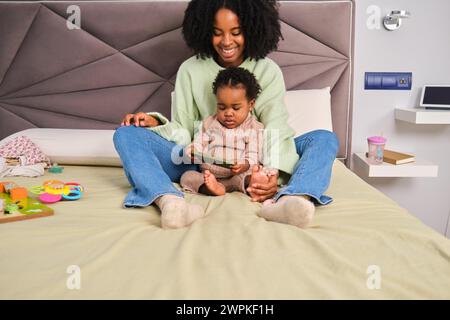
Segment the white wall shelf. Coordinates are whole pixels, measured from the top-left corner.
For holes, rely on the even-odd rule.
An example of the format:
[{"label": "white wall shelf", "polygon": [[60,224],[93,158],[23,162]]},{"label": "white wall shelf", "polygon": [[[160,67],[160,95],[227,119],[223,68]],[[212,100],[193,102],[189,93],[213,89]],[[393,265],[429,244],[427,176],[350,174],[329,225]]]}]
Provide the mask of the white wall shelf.
[{"label": "white wall shelf", "polygon": [[395,118],[399,120],[408,122],[416,124],[450,124],[450,110],[431,110],[415,108],[410,108],[397,107],[395,110]]},{"label": "white wall shelf", "polygon": [[377,165],[373,165],[368,163],[365,153],[353,153],[353,171],[361,177],[437,177],[438,173],[438,166],[430,162],[424,160],[418,159],[414,162],[405,164],[395,165],[383,162],[383,164]]}]

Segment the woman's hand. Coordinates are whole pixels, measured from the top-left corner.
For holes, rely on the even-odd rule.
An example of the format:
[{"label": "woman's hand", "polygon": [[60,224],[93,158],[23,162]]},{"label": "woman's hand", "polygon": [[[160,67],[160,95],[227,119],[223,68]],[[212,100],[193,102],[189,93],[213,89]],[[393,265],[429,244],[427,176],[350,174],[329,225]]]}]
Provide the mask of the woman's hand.
[{"label": "woman's hand", "polygon": [[143,112],[140,112],[136,114],[127,114],[121,124],[121,126],[129,126],[133,124],[137,127],[154,127],[160,125],[159,121],[153,117]]},{"label": "woman's hand", "polygon": [[[253,170],[252,176],[250,180],[249,187],[246,189],[251,197],[252,201],[263,202],[268,199],[272,198],[278,191],[278,169],[268,175],[266,179],[261,179],[258,175],[263,173],[258,171],[262,168],[258,168],[258,170],[254,169]],[[254,174],[256,178],[253,177]]]}]

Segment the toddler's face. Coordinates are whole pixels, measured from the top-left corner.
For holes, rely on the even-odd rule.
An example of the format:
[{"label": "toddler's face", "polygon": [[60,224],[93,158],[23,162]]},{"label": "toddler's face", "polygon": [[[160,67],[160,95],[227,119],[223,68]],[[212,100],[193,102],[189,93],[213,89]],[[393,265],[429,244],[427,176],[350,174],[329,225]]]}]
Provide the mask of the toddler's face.
[{"label": "toddler's face", "polygon": [[249,112],[253,109],[255,100],[248,101],[246,95],[246,91],[244,87],[235,87],[225,86],[217,89],[216,100],[217,98],[217,118],[220,123],[227,128],[231,129],[237,127],[244,122],[247,117]]}]

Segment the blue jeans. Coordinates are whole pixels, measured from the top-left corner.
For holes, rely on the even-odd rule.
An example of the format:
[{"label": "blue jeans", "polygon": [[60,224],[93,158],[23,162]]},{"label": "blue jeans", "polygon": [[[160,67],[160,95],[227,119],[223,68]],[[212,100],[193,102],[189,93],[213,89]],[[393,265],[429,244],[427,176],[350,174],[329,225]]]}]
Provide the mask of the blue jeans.
[{"label": "blue jeans", "polygon": [[[115,147],[121,159],[126,176],[132,188],[126,197],[123,204],[126,207],[144,207],[150,205],[156,199],[162,195],[170,194],[184,197],[183,193],[174,186],[172,182],[179,182],[183,173],[189,170],[200,171],[197,164],[176,164],[172,159],[172,153],[176,144],[165,139],[145,128],[132,126],[124,126],[117,129],[113,138]],[[297,164],[288,185],[277,193],[276,198],[285,195],[310,195],[320,203],[325,204],[329,203],[332,199],[322,194],[328,187],[331,175],[331,169],[337,150],[338,143],[335,134],[328,131],[318,130],[303,135],[295,139],[296,147],[301,159]],[[182,149],[178,148],[177,156],[181,157]]]},{"label": "blue jeans", "polygon": [[[192,164],[175,164],[172,160],[171,154],[176,144],[165,139],[145,128],[132,126],[127,126],[119,127],[114,134],[113,140],[116,149],[121,159],[124,168],[125,174],[132,188],[126,197],[123,204],[126,207],[142,207],[150,205],[156,199],[162,195],[172,194],[184,197],[183,193],[176,188],[172,182],[179,182],[182,174],[189,170],[198,170],[198,165]],[[182,148],[179,155],[181,156]]]},{"label": "blue jeans", "polygon": [[274,198],[275,200],[284,195],[310,195],[315,203],[325,205],[331,202],[332,198],[323,194],[329,186],[332,170],[333,163],[336,157],[339,145],[338,139],[334,133],[326,130],[316,130],[307,133],[295,138],[295,143],[300,159],[294,168],[294,171],[287,185],[279,190]]}]

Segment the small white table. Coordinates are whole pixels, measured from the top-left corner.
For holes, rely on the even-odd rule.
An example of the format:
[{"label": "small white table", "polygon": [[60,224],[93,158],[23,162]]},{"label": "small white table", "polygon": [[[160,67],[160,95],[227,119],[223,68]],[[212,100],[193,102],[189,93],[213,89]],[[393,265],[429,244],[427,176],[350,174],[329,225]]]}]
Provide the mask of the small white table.
[{"label": "small white table", "polygon": [[418,159],[414,162],[396,165],[384,162],[379,165],[370,164],[367,159],[364,153],[353,153],[353,171],[361,177],[437,177],[438,173],[438,166],[428,161]]},{"label": "small white table", "polygon": [[430,110],[423,108],[422,109],[416,108],[407,108],[397,107],[395,110],[395,118],[402,121],[409,122],[415,124],[450,124],[450,110]]}]

